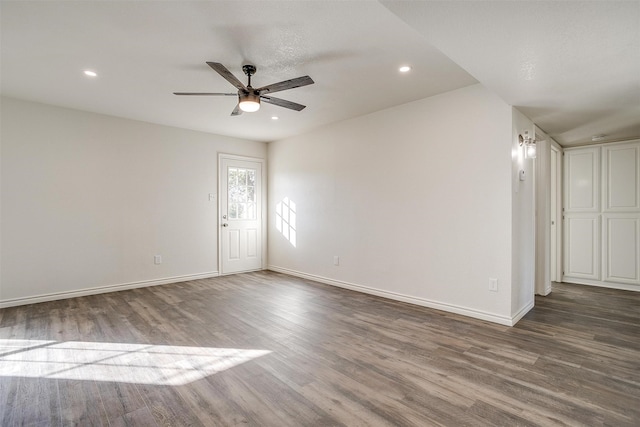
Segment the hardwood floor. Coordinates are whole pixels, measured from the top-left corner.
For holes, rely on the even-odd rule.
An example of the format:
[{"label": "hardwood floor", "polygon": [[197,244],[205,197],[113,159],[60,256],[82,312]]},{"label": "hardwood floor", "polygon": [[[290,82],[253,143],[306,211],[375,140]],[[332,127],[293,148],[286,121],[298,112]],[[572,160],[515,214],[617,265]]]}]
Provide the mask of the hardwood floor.
[{"label": "hardwood floor", "polygon": [[551,296],[536,298],[536,307],[513,328],[366,295],[271,272],[257,272],[31,305],[0,310],[0,425],[5,426],[33,425],[250,426],[474,426],[581,425],[640,426],[640,293],[564,284],[556,285]]}]

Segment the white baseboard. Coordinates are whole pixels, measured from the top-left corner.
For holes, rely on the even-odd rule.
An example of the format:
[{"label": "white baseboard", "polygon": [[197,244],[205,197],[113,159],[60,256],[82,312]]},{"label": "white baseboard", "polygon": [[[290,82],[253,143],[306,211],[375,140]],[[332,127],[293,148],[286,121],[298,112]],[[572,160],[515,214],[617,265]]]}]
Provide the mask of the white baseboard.
[{"label": "white baseboard", "polygon": [[0,308],[4,308],[50,301],[65,299],[98,294],[125,290],[153,286],[209,278],[219,276],[218,270],[214,272],[202,273],[198,274],[179,276],[157,279],[120,284],[88,288],[78,290],[54,293],[4,300],[0,300]]},{"label": "white baseboard", "polygon": [[526,305],[522,308],[514,315],[513,315],[511,319],[512,323],[512,327],[514,325],[532,309],[534,308],[534,300],[532,300]]},{"label": "white baseboard", "polygon": [[640,292],[640,285],[629,284],[619,283],[605,282],[588,279],[570,277],[562,276],[562,282],[565,283],[593,286],[609,288],[614,289],[631,291]]},{"label": "white baseboard", "polygon": [[526,307],[521,310],[513,317],[503,316],[469,308],[440,302],[377,289],[361,285],[340,281],[298,271],[272,265],[268,265],[267,269],[273,271],[282,273],[346,289],[378,296],[385,298],[417,305],[462,315],[499,324],[507,326],[512,326],[534,306],[532,302],[530,307]]},{"label": "white baseboard", "polygon": [[536,294],[542,296],[546,296],[548,295],[552,292],[552,288],[550,286],[546,288],[545,288],[543,292],[539,293]]}]

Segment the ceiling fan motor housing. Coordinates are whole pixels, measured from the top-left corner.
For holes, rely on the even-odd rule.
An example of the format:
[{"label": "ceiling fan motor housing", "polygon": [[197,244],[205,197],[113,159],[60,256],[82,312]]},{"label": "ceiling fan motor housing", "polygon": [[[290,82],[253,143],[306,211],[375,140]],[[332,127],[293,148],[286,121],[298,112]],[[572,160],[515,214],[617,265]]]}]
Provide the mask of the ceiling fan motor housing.
[{"label": "ceiling fan motor housing", "polygon": [[247,92],[239,94],[239,101],[242,102],[252,102],[259,103],[260,101],[260,97],[258,93],[254,91],[249,91],[251,92]]},{"label": "ceiling fan motor housing", "polygon": [[250,64],[246,64],[248,65],[243,65],[242,69],[245,75],[249,76],[249,77],[253,75],[257,70],[255,66]]}]

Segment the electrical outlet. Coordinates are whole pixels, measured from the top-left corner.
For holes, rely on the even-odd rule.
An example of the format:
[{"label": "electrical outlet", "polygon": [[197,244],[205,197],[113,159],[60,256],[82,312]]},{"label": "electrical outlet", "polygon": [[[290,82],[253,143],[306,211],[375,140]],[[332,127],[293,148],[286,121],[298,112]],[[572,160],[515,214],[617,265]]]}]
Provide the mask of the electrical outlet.
[{"label": "electrical outlet", "polygon": [[494,278],[489,278],[489,290],[495,292],[499,291],[498,290],[498,279]]},{"label": "electrical outlet", "polygon": [[158,265],[162,263],[162,256],[160,255],[155,255],[154,258],[154,264]]},{"label": "electrical outlet", "polygon": [[339,256],[334,256],[333,258],[333,262],[335,266],[339,266],[339,261],[340,263]]}]

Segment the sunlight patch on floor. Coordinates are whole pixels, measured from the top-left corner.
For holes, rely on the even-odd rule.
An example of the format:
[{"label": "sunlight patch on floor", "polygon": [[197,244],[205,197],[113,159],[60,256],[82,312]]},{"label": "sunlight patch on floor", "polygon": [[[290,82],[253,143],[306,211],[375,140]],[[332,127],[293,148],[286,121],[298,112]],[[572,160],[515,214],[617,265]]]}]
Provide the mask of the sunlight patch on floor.
[{"label": "sunlight patch on floor", "polygon": [[265,350],[155,345],[123,343],[29,340],[0,339],[0,376],[103,381],[143,384],[176,386],[193,382],[265,355],[272,352]]}]

